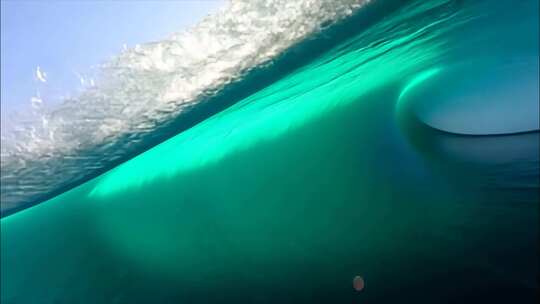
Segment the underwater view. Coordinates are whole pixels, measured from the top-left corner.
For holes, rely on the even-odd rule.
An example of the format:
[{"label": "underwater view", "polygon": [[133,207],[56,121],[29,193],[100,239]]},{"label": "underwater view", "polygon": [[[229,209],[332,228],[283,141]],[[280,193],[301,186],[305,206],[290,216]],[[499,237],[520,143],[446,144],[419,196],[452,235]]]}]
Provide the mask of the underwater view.
[{"label": "underwater view", "polygon": [[50,108],[37,107],[24,124],[2,125],[1,182],[1,303],[498,303],[535,303],[539,300],[540,252],[539,0],[483,0],[231,0],[187,30],[158,41],[127,48],[100,68],[94,85]]}]

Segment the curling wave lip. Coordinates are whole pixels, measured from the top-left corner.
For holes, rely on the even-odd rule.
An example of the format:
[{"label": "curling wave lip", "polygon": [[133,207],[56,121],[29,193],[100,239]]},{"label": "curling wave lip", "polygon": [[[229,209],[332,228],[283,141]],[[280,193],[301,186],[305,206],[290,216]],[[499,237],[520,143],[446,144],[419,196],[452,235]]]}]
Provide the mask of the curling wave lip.
[{"label": "curling wave lip", "polygon": [[516,62],[497,64],[490,64],[479,61],[474,61],[452,65],[442,68],[438,67],[421,72],[408,83],[400,95],[400,103],[406,103],[414,116],[428,126],[448,133],[468,135],[494,135],[513,134],[537,131],[539,127],[538,57],[534,58],[523,58]]}]

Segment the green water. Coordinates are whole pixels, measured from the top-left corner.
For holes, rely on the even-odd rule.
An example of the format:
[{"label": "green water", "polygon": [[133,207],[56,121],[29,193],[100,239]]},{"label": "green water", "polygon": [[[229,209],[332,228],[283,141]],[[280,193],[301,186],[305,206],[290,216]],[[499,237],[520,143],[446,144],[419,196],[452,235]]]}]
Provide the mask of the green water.
[{"label": "green water", "polygon": [[[402,4],[309,63],[227,109],[95,179],[46,202],[1,220],[1,303],[361,303],[365,302],[446,303],[480,302],[523,303],[536,300],[538,280],[538,134],[532,133],[501,137],[469,137],[441,133],[418,121],[414,114],[415,100],[425,92],[421,84],[465,62],[470,70],[481,74],[484,68],[523,62],[538,66],[538,1],[485,1],[412,1]],[[367,281],[365,290],[357,293],[352,287],[352,278],[359,274]],[[446,90],[456,89],[450,82]]]}]

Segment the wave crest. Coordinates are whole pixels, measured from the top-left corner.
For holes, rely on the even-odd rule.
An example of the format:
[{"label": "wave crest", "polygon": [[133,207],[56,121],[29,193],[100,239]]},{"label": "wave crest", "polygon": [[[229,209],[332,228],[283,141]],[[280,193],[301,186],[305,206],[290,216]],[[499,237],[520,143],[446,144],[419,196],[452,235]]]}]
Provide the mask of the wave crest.
[{"label": "wave crest", "polygon": [[142,143],[152,136],[160,126],[185,113],[232,82],[237,81],[253,69],[262,65],[271,64],[272,60],[287,49],[327,26],[352,14],[370,0],[305,0],[301,1],[271,0],[262,1],[236,0],[229,3],[222,9],[204,19],[189,30],[172,35],[166,40],[136,46],[123,52],[101,67],[97,84],[88,88],[75,98],[67,99],[59,106],[52,109],[35,108],[30,120],[13,122],[2,127],[1,168],[1,210],[3,215],[51,196],[85,180],[140,151],[144,147]]}]

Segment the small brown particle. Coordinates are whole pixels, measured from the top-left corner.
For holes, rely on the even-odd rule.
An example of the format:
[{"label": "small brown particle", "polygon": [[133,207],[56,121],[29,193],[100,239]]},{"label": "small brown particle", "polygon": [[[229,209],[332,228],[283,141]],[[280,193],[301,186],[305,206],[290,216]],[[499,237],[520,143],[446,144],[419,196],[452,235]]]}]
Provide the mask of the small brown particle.
[{"label": "small brown particle", "polygon": [[357,291],[361,291],[363,290],[365,286],[365,282],[363,278],[360,276],[355,276],[353,280],[353,288]]}]

